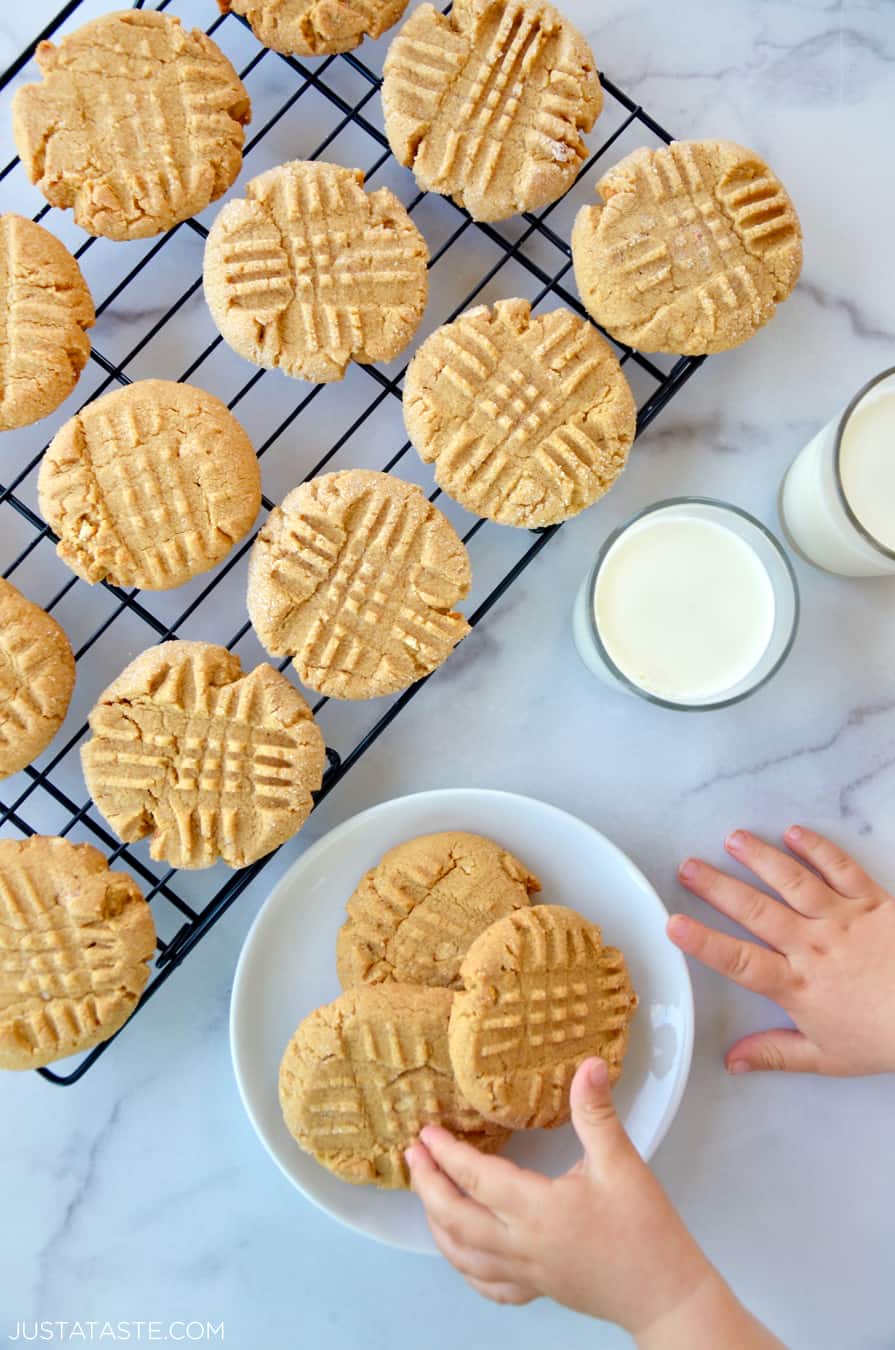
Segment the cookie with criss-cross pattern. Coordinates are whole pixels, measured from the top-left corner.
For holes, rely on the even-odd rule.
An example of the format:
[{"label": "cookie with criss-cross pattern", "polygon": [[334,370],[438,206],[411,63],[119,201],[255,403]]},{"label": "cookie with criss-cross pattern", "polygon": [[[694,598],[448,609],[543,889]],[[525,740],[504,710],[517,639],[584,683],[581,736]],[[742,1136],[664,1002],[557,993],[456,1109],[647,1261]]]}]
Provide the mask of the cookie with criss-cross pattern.
[{"label": "cookie with criss-cross pattern", "polygon": [[361,880],[347,904],[347,918],[337,938],[337,970],[343,989],[362,983],[397,982],[451,988],[460,987],[459,966],[471,942],[494,921],[531,902],[531,896],[540,890],[540,883],[517,858],[491,839],[465,832],[449,831],[412,838],[389,850]]},{"label": "cookie with criss-cross pattern", "polygon": [[186,31],[175,17],[147,9],[131,9],[98,17],[63,37],[59,43],[41,42],[34,53],[43,80],[19,87],[13,101],[13,134],[27,175],[54,207],[73,208],[75,222],[89,233],[120,241],[152,236],[203,210],[233,183],[242,165],[243,125],[250,120],[250,100],[233,67],[215,43],[200,30]]},{"label": "cookie with criss-cross pattern", "polygon": [[253,546],[249,567],[248,610],[257,635],[270,655],[292,657],[301,681],[310,688],[334,698],[362,699],[401,691],[439,666],[470,629],[462,615],[451,607],[469,591],[471,576],[468,552],[449,522],[417,486],[383,473],[357,469],[324,475],[296,487],[268,517]]},{"label": "cookie with criss-cross pattern", "polygon": [[565,309],[534,315],[527,300],[512,299],[474,308],[432,333],[416,352],[405,377],[403,403],[406,430],[423,461],[434,463],[438,485],[470,511],[503,524],[532,528],[558,523],[578,513],[609,490],[625,466],[636,428],[636,410],[631,390],[615,354],[590,322]]},{"label": "cookie with criss-cross pattern", "polygon": [[387,136],[396,158],[411,169],[422,189],[448,195],[478,220],[493,221],[548,205],[571,187],[587,153],[583,135],[591,129],[602,108],[602,93],[595,61],[586,41],[553,6],[541,0],[456,0],[447,17],[429,3],[417,7],[391,43],[385,64],[382,95]]},{"label": "cookie with criss-cross pattern", "polygon": [[464,1099],[454,1078],[448,1048],[448,1028],[452,997],[449,990],[394,984],[351,988],[330,1004],[317,1009],[301,1023],[285,1050],[279,1071],[279,1099],[287,1128],[302,1148],[344,1181],[388,1188],[408,1188],[409,1180],[404,1154],[426,1124],[440,1124],[483,1152],[495,1152],[509,1136],[505,1129],[487,1121]]},{"label": "cookie with criss-cross pattern", "polygon": [[61,838],[34,835],[25,840],[0,840],[0,1069],[33,1069],[90,1048],[112,1036],[133,1012],[146,984],[155,947],[155,931],[150,908],[130,875],[111,870],[99,850]]},{"label": "cookie with criss-cross pattern", "polygon": [[450,1058],[462,1093],[487,1119],[511,1128],[551,1127],[564,1123],[569,1117],[569,1090],[577,1067],[592,1054],[605,1059],[612,1082],[619,1077],[627,1045],[629,1025],[637,1004],[622,952],[603,944],[601,929],[570,909],[550,904],[520,909],[493,924],[472,943],[459,969],[464,988],[454,996],[450,1027]]},{"label": "cookie with criss-cross pattern", "polygon": [[238,14],[247,20],[256,36],[266,46],[281,53],[310,56],[347,52],[357,47],[366,37],[377,38],[401,18],[409,0],[217,0],[222,12]]},{"label": "cookie with criss-cross pattern", "polygon": [[583,302],[592,316],[619,341],[644,350],[695,355],[723,351],[743,343],[768,321],[796,284],[802,265],[802,234],[795,207],[779,179],[755,152],[728,141],[677,141],[664,148],[636,150],[614,165],[596,184],[604,204],[582,207],[574,224],[572,245],[576,280]]},{"label": "cookie with criss-cross pattern", "polygon": [[49,745],[66,716],[76,678],[75,659],[66,634],[54,618],[28,599],[10,582],[0,578],[0,779],[23,769]]},{"label": "cookie with criss-cross pattern", "polygon": [[85,331],[96,321],[92,297],[76,260],[59,240],[42,226],[13,212],[0,216],[0,362],[0,430],[8,430],[32,424],[56,409],[71,393],[90,354],[90,343]]},{"label": "cookie with criss-cross pattern", "polygon": [[343,379],[349,361],[369,363],[393,360],[411,339],[422,317],[428,295],[428,250],[424,238],[397,197],[386,187],[367,194],[362,172],[323,162],[295,161],[264,172],[246,185],[244,197],[230,199],[220,212],[207,238],[204,265],[205,293],[213,319],[226,342],[250,362],[310,381],[325,382]]},{"label": "cookie with criss-cross pattern", "polygon": [[262,501],[258,461],[247,433],[222,401],[201,389],[171,380],[142,379],[94,400],[61,427],[41,461],[38,483],[41,512],[59,536],[58,556],[90,584],[105,579],[119,586],[158,590],[171,589],[218,564],[251,527]]},{"label": "cookie with criss-cross pattern", "polygon": [[180,868],[210,867],[220,858],[234,867],[245,867],[298,832],[313,807],[313,794],[321,785],[325,755],[323,738],[303,697],[283,675],[264,663],[245,675],[238,657],[224,648],[203,642],[179,641],[159,644],[138,656],[101,695],[88,720],[93,734],[81,750],[86,783],[98,808],[121,839],[131,842],[150,836],[150,855]]}]

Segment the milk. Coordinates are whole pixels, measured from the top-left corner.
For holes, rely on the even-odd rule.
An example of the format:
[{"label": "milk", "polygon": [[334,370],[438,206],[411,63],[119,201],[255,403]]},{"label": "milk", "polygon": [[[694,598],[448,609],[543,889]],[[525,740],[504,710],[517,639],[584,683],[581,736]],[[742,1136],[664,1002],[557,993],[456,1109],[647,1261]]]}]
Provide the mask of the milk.
[{"label": "milk", "polygon": [[579,593],[573,620],[575,642],[586,665],[601,679],[675,707],[707,707],[746,695],[777,666],[794,633],[798,605],[790,570],[776,542],[752,518],[717,503],[694,500],[658,504],[622,529],[607,547]]},{"label": "milk", "polygon": [[832,420],[800,453],[786,475],[781,494],[781,514],[786,530],[798,550],[810,561],[826,570],[848,576],[895,576],[895,371],[885,372],[862,392],[842,417]]}]

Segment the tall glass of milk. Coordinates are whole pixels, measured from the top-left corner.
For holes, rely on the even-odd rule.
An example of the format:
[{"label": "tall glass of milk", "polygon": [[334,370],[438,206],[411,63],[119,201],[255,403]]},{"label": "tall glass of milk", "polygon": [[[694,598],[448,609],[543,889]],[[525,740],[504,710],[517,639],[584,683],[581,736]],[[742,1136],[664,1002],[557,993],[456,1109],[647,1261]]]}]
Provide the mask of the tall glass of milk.
[{"label": "tall glass of milk", "polygon": [[791,564],[774,536],[756,519],[730,504],[704,498],[676,498],[656,503],[637,514],[608,537],[576,596],[572,633],[584,664],[605,682],[664,707],[680,710],[713,710],[738,702],[766,683],[785,661],[796,636],[799,612],[798,588]]},{"label": "tall glass of milk", "polygon": [[895,368],[890,368],[871,380],[856,396],[841,415],[825,426],[794,460],[784,480],[780,500],[782,523],[795,548],[809,561],[826,570],[846,576],[895,576]]}]

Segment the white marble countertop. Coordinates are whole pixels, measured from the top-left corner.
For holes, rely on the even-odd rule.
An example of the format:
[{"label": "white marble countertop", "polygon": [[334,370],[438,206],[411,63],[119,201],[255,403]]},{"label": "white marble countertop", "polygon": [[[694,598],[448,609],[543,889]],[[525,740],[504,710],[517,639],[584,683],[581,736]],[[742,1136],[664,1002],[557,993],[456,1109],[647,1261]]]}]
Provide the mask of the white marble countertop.
[{"label": "white marble countertop", "polygon": [[[573,592],[602,536],[624,516],[659,496],[696,492],[728,497],[774,526],[777,485],[790,456],[895,352],[891,122],[895,87],[895,29],[891,0],[681,0],[675,5],[628,0],[565,0],[565,10],[590,35],[600,66],[678,135],[737,138],[764,153],[789,187],[802,217],[806,249],[804,279],[770,326],[745,348],[710,360],[641,440],[621,485],[604,502],[563,530],[459,653],[419,696],[79,1086],[57,1090],[33,1074],[3,1076],[0,1334],[12,1334],[19,1319],[204,1319],[225,1322],[225,1344],[237,1346],[448,1350],[511,1341],[520,1350],[626,1345],[625,1336],[543,1302],[518,1311],[484,1304],[444,1263],[401,1255],[343,1230],[292,1191],[262,1152],[239,1105],[229,1063],[227,1017],[231,975],[245,932],[272,882],[312,839],[357,810],[391,796],[436,786],[487,785],[539,796],[591,820],[637,860],[672,907],[696,908],[675,883],[675,864],[690,851],[719,860],[724,833],[738,823],[774,835],[795,818],[828,830],[895,885],[892,800],[895,792],[895,582],[844,582],[797,565],[804,603],[802,633],[784,671],[752,700],[725,712],[683,717],[598,687],[574,656],[568,619]],[[777,1020],[771,1006],[694,969],[698,1034],[690,1087],[654,1166],[697,1235],[739,1292],[795,1350],[890,1350],[895,1344],[891,1215],[895,1204],[895,1081],[724,1076],[721,1053],[736,1035]],[[5,63],[52,16],[56,0],[33,0],[0,11],[0,57]],[[145,317],[122,300],[96,330],[110,341]],[[212,18],[212,0],[195,0],[174,10]],[[19,204],[7,182],[3,208]]]}]

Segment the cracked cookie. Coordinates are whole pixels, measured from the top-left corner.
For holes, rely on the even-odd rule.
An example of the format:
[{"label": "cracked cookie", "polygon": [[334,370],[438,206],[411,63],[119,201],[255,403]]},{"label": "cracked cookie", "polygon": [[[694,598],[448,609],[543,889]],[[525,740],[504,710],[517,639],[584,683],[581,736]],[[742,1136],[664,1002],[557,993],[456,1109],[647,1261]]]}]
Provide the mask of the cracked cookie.
[{"label": "cracked cookie", "polygon": [[324,740],[304,699],[285,677],[265,663],[244,675],[239,658],[218,645],[178,640],[150,648],[135,659],[101,695],[88,720],[93,734],[81,750],[87,786],[100,812],[120,838],[129,843],[150,835],[150,856],[181,868],[206,868],[221,858],[232,867],[244,867],[276,848],[300,829],[313,806],[312,794],[321,786],[325,757]]},{"label": "cracked cookie", "polygon": [[602,107],[602,92],[594,58],[584,38],[551,5],[534,0],[456,0],[448,17],[429,4],[419,5],[390,44],[384,67],[383,102],[387,138],[398,161],[412,170],[421,189],[449,196],[479,221],[494,221],[551,204],[570,188],[588,153],[582,134],[590,131]]},{"label": "cracked cookie", "polygon": [[531,895],[540,891],[540,883],[521,862],[492,840],[466,832],[445,832],[413,838],[388,851],[363,877],[346,905],[348,916],[337,938],[337,971],[342,987],[388,982],[460,988],[459,965],[472,941],[495,920],[531,903]]},{"label": "cracked cookie", "polygon": [[0,215],[0,364],[0,431],[30,425],[54,411],[71,393],[90,354],[90,343],[85,331],[96,321],[92,297],[76,260],[60,241],[42,226],[14,213]]},{"label": "cracked cookie", "polygon": [[271,49],[288,54],[312,56],[346,52],[355,49],[366,37],[377,38],[399,20],[409,0],[217,0],[223,13],[231,12],[246,18],[258,40]]},{"label": "cracked cookie", "polygon": [[76,679],[75,661],[68,638],[59,624],[41,608],[27,599],[8,581],[0,579],[0,779],[23,769],[49,745],[65,718]]},{"label": "cracked cookie", "polygon": [[94,400],[60,428],[41,461],[38,484],[40,511],[59,536],[58,555],[77,574],[90,583],[105,579],[118,586],[157,590],[173,588],[216,565],[249,530],[261,504],[260,472],[254,449],[241,425],[220,400],[199,388],[175,382],[151,379],[139,381]]},{"label": "cracked cookie", "polygon": [[309,688],[334,698],[362,699],[401,691],[439,666],[469,630],[465,618],[451,607],[466,594],[472,581],[468,553],[451,525],[418,487],[384,473],[357,469],[323,475],[296,487],[270,515],[253,545],[250,559],[247,602],[250,618],[261,643],[272,656],[291,656],[301,681]]},{"label": "cracked cookie", "polygon": [[802,265],[802,232],[794,206],[780,181],[756,153],[730,141],[679,141],[658,150],[637,149],[611,168],[596,184],[604,204],[581,208],[571,236],[577,286],[588,312],[617,340],[645,351],[692,355],[720,352],[743,343],[768,321],[796,284]]},{"label": "cracked cookie", "polygon": [[620,950],[603,945],[601,930],[570,909],[553,905],[537,905],[519,910],[494,924],[472,943],[459,969],[464,989],[455,995],[450,1020],[450,1055],[457,1081],[466,1099],[487,1118],[510,1128],[553,1127],[569,1118],[569,1089],[577,1067],[588,1057],[596,1054],[606,1060],[613,1083],[619,1077],[627,1045],[629,1024],[638,1003]]},{"label": "cracked cookie", "polygon": [[514,299],[474,308],[431,334],[412,359],[404,382],[403,407],[407,433],[424,462],[434,462],[436,480],[443,490],[473,513],[509,525],[534,528],[561,522],[593,503],[609,489],[624,468],[636,428],[636,409],[631,391],[614,352],[590,323],[563,309],[533,317],[528,300]]},{"label": "cracked cookie", "polygon": [[354,988],[304,1019],[287,1046],[279,1071],[279,1098],[286,1126],[303,1150],[345,1181],[388,1188],[410,1187],[404,1154],[425,1124],[439,1124],[484,1152],[495,1152],[509,1136],[507,1131],[486,1121],[464,1100],[454,1079],[448,1049],[448,1028],[452,996],[449,990],[392,984]]},{"label": "cracked cookie", "polygon": [[232,199],[221,209],[207,238],[204,265],[205,294],[214,321],[225,340],[237,353],[258,366],[281,369],[291,376],[319,383],[343,379],[349,360],[368,363],[393,360],[412,338],[425,308],[428,291],[428,251],[424,238],[397,197],[386,188],[367,194],[362,171],[321,162],[293,161],[261,174],[246,185],[246,197]]},{"label": "cracked cookie", "polygon": [[89,233],[119,241],[158,234],[204,209],[234,182],[242,165],[243,125],[250,120],[250,98],[228,59],[203,31],[185,31],[177,18],[146,9],[130,9],[91,20],[55,44],[41,41],[34,53],[43,81],[20,86],[13,100],[13,137],[27,175],[53,206],[74,209],[74,220]]},{"label": "cracked cookie", "polygon": [[75,845],[62,838],[35,835],[25,840],[0,840],[0,1032],[0,1068],[20,1070],[36,1068],[90,1048],[112,1036],[132,1014],[146,984],[155,947],[155,931],[150,909],[133,879],[124,872],[111,871],[101,852],[86,844]]}]

